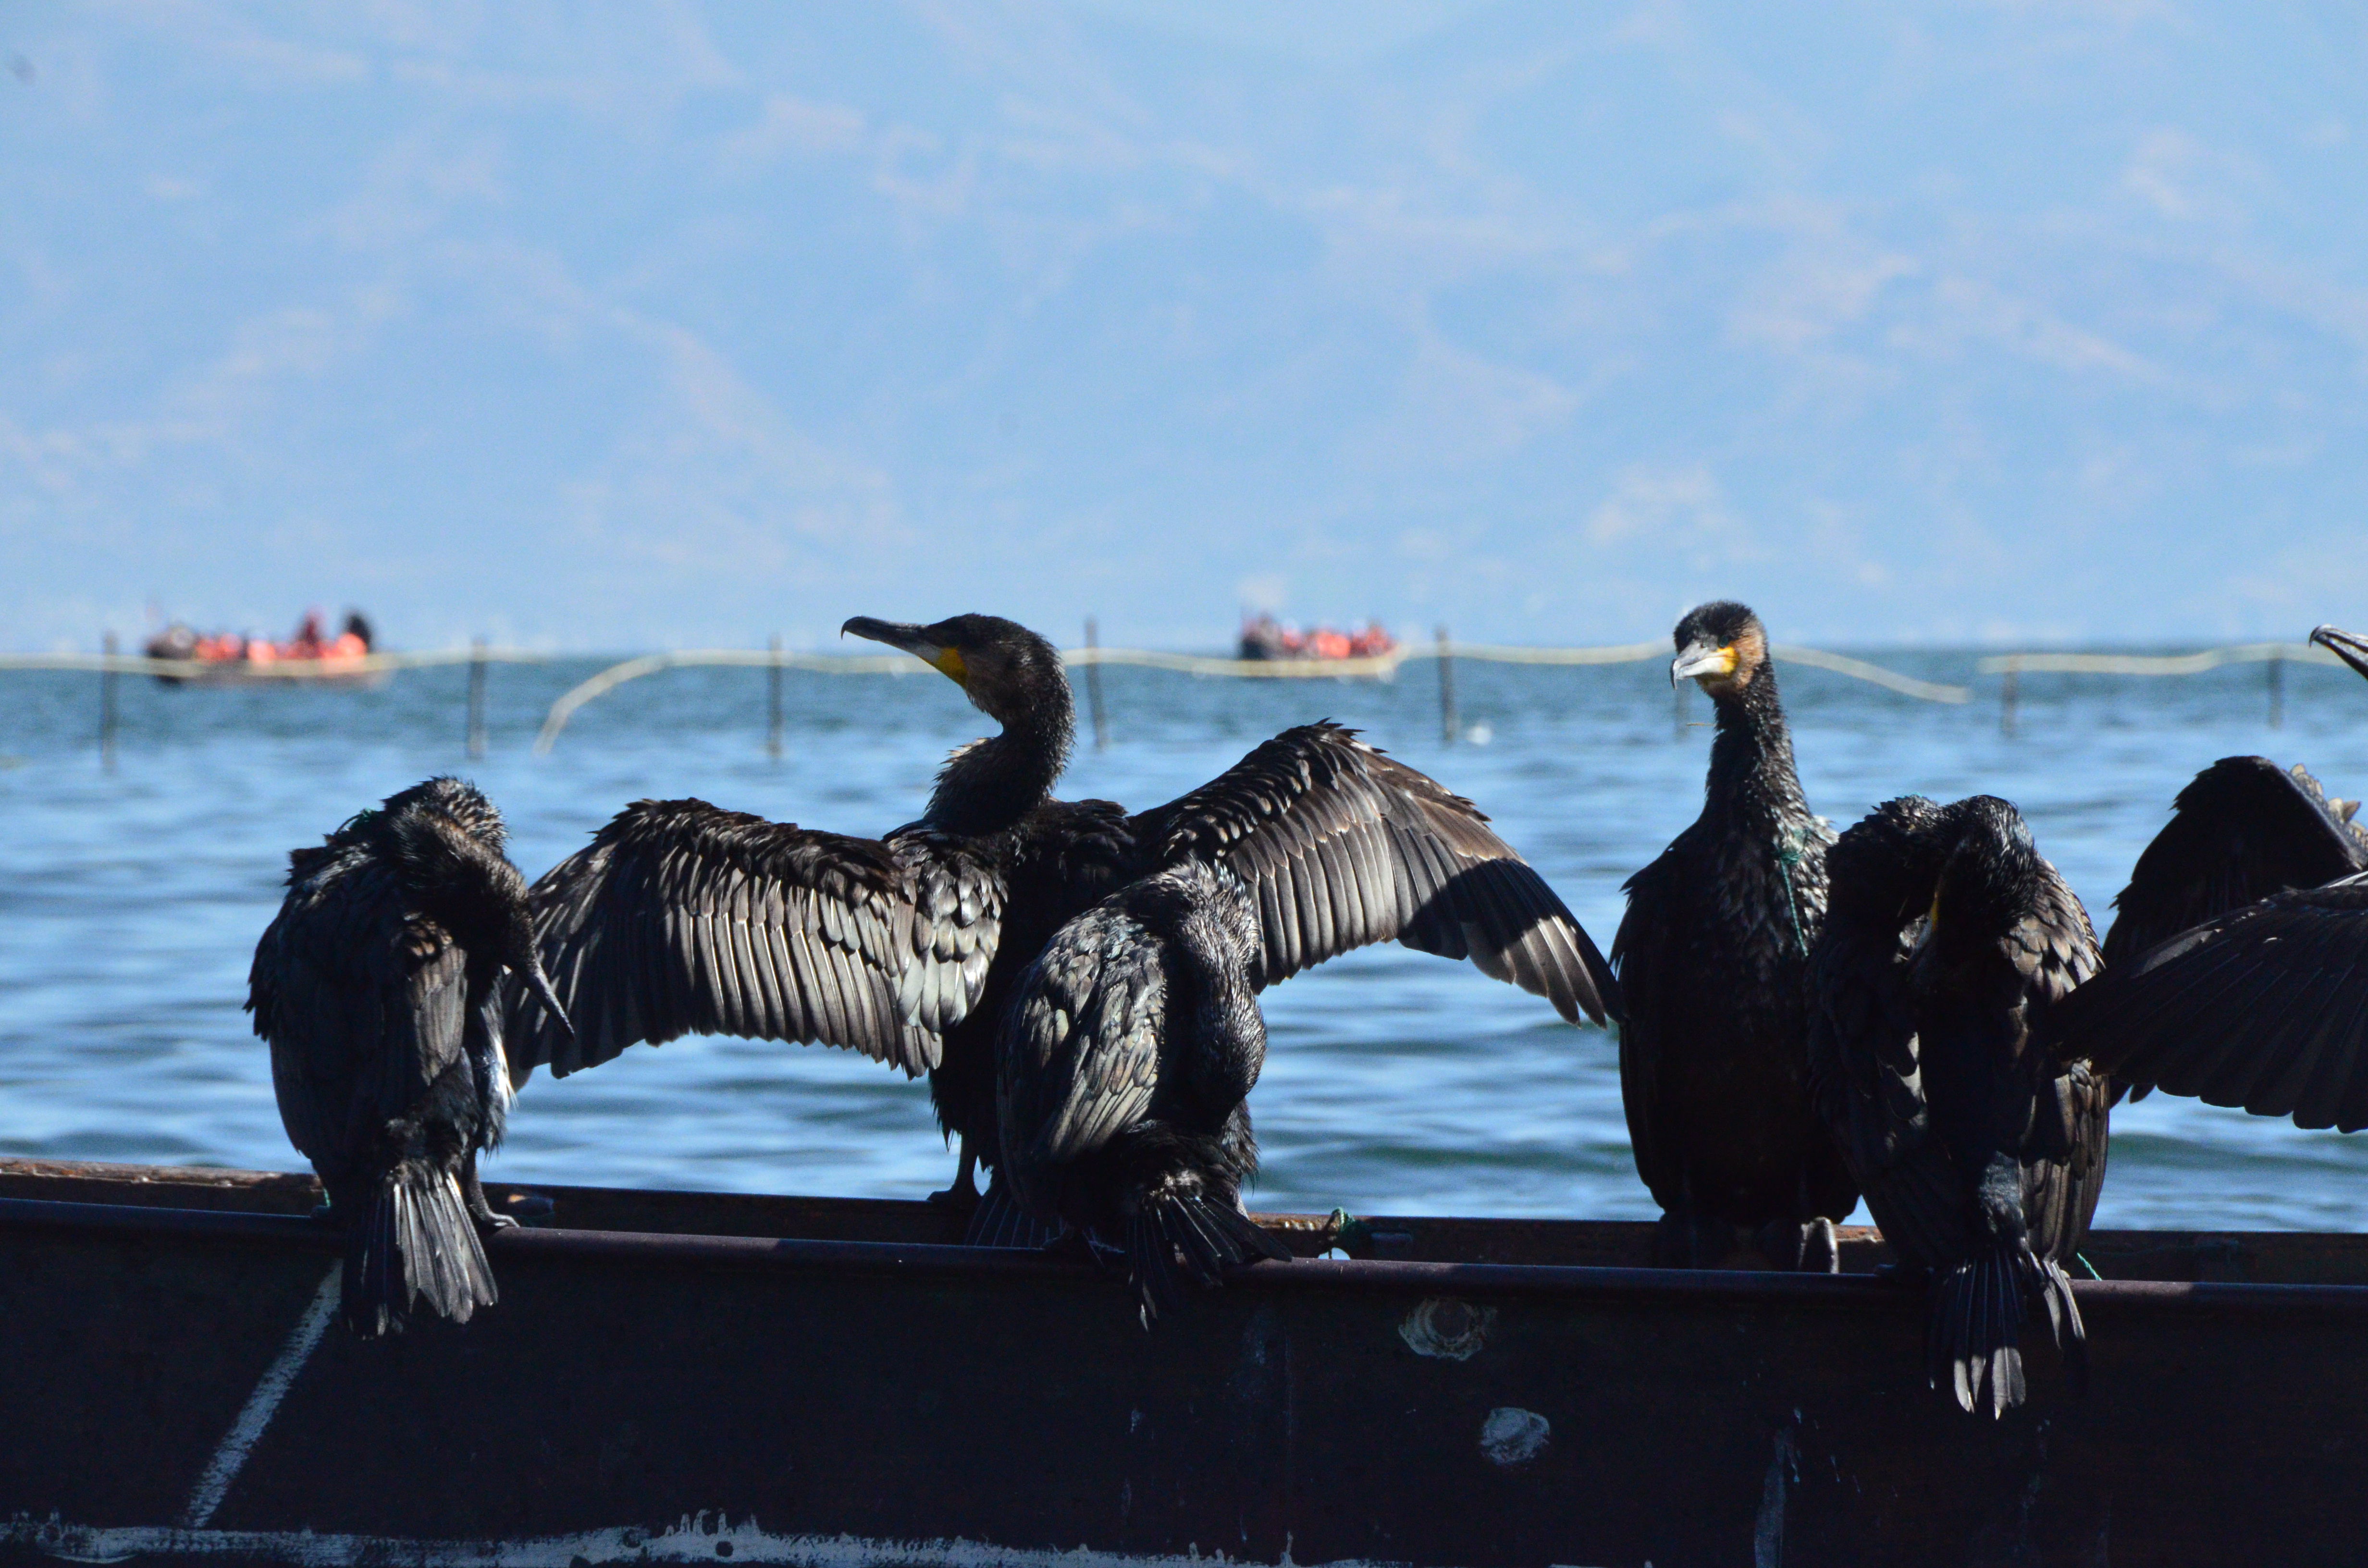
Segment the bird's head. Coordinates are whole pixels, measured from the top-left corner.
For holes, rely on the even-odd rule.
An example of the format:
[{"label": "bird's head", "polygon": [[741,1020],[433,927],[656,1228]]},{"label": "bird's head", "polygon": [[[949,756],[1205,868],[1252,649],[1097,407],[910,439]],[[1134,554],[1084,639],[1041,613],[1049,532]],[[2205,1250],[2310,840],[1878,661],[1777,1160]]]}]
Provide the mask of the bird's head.
[{"label": "bird's head", "polygon": [[390,797],[378,813],[367,813],[367,829],[383,833],[397,869],[419,903],[473,949],[489,952],[533,991],[564,1033],[573,1036],[573,1027],[541,965],[535,946],[529,891],[506,853],[507,831],[498,809],[471,783],[441,776]]},{"label": "bird's head", "polygon": [[1713,699],[1735,696],[1748,688],[1768,667],[1768,649],[1765,631],[1758,617],[1747,606],[1732,601],[1714,601],[1690,611],[1678,624],[1672,636],[1678,653],[1669,669],[1672,687],[1681,678],[1692,678]]},{"label": "bird's head", "polygon": [[2357,673],[2368,678],[2368,642],[2331,625],[2322,624],[2312,631],[2308,642],[2326,648]]},{"label": "bird's head", "polygon": [[573,1039],[576,1032],[540,960],[533,926],[531,903],[521,886],[519,896],[506,907],[505,937],[502,946],[504,965],[540,1002],[564,1037]]},{"label": "bird's head", "polygon": [[977,708],[1006,725],[1040,723],[1049,711],[1066,712],[1071,699],[1067,677],[1059,652],[1048,640],[1011,620],[989,615],[962,614],[928,625],[889,622],[863,616],[846,620],[841,631],[884,643],[915,655],[955,682]]},{"label": "bird's head", "polygon": [[1952,842],[1941,869],[1930,913],[1930,937],[1947,946],[1953,940],[1987,943],[2005,934],[2024,913],[2031,872],[2039,856],[2025,821],[2013,805],[1997,797],[1975,795],[1947,807]]}]

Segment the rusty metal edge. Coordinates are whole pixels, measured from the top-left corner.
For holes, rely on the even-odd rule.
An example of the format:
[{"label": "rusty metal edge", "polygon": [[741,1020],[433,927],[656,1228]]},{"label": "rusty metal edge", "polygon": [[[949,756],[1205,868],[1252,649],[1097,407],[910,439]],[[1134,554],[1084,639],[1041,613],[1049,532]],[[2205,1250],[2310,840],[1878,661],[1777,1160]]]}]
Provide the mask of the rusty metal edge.
[{"label": "rusty metal edge", "polygon": [[[1913,1306],[1922,1292],[1879,1277],[1588,1267],[1305,1258],[1256,1265],[1229,1273],[1230,1286],[1256,1290],[1318,1289],[1384,1292],[1874,1309]],[[740,1270],[884,1274],[954,1281],[1097,1278],[1090,1265],[1038,1252],[921,1244],[661,1234],[556,1229],[506,1230],[488,1238],[495,1255]],[[337,1232],[306,1217],[0,1198],[0,1230],[37,1230],[115,1237],[195,1240],[335,1252],[343,1244]],[[2295,1311],[2368,1315],[2368,1286],[2089,1279],[2072,1286],[2084,1310],[2274,1312]]]}]

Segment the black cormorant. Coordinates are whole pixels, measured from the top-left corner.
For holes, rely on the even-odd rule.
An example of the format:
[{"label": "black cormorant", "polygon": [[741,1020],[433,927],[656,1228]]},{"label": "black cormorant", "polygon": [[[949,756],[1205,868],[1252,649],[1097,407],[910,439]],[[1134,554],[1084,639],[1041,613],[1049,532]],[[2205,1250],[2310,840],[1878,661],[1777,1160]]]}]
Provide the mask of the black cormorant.
[{"label": "black cormorant", "polygon": [[1048,1229],[1073,1228],[1092,1246],[1123,1253],[1144,1324],[1177,1306],[1176,1256],[1205,1284],[1217,1284],[1223,1265],[1291,1255],[1242,1212],[1241,1190],[1258,1160],[1246,1099],[1262,1067],[1266,1036],[1252,978],[1260,945],[1259,918],[1231,870],[1190,859],[1171,869],[1130,884],[1062,927],[1019,979],[1000,1043],[996,1088],[1005,1175],[1015,1200]]},{"label": "black cormorant", "polygon": [[560,1074],[605,1061],[636,1041],[663,1041],[691,1031],[847,1045],[929,1078],[940,1123],[963,1147],[954,1196],[974,1199],[973,1167],[996,1163],[995,1046],[1014,982],[1058,928],[1122,884],[1192,859],[1228,866],[1257,905],[1261,937],[1250,973],[1260,988],[1352,948],[1387,939],[1456,959],[1549,998],[1566,1019],[1602,1018],[1611,981],[1600,954],[1558,898],[1464,801],[1329,722],[1297,727],[1262,744],[1218,778],[1169,804],[1131,816],[1112,802],[1053,800],[1074,736],[1074,698],[1057,650],[1037,634],[1001,618],[969,614],[924,627],[857,618],[844,630],[910,652],[955,681],[1003,731],[952,753],[922,818],[875,841],[771,823],[695,801],[635,803],[535,884],[536,926],[543,960],[582,1028],[572,1040],[520,1018],[514,1070],[547,1062]]},{"label": "black cormorant", "polygon": [[2050,1010],[2099,966],[2096,942],[2084,910],[2007,801],[1978,796],[1944,809],[1913,796],[1885,804],[1841,835],[1827,855],[1831,903],[1812,960],[1809,1051],[1812,1088],[1888,1245],[1907,1271],[1931,1277],[1927,1363],[1935,1387],[1946,1381],[1962,1406],[1996,1415],[2024,1402],[2020,1328],[2031,1305],[2043,1304],[2077,1387],[2083,1367],[2083,1330],[2063,1266],[2076,1255],[2099,1197],[2106,1164],[2110,1085],[2083,1061],[2058,1058],[2041,1038]]},{"label": "black cormorant", "polygon": [[1662,1265],[1720,1267],[1746,1244],[1780,1267],[1837,1267],[1832,1225],[1853,1209],[1858,1192],[1835,1144],[1810,1106],[1805,1084],[1805,961],[1825,914],[1827,824],[1810,813],[1800,786],[1763,626],[1746,606],[1720,601],[1695,608],[1676,626],[1671,680],[1695,678],[1713,700],[1716,722],[1704,806],[1697,821],[1625,885],[1630,903],[1612,947],[1625,1010],[1619,1040],[1623,1100],[1638,1171],[1664,1211],[1654,1243]]},{"label": "black cormorant", "polygon": [[403,791],[348,821],[317,847],[293,850],[284,904],[256,949],[248,1003],[257,1034],[269,1040],[277,1100],[291,1142],[313,1162],[347,1237],[341,1298],[347,1324],[367,1337],[400,1329],[417,1297],[441,1316],[462,1322],[497,1295],[476,1228],[514,1223],[491,1212],[477,1179],[477,1155],[500,1141],[510,1089],[503,1051],[503,969],[522,978],[554,1033],[564,1034],[567,1019],[536,960],[526,883],[507,858],[499,812],[470,784],[441,777]]},{"label": "black cormorant", "polygon": [[[2332,809],[2317,824],[2309,812],[2290,810],[2271,820],[2281,824],[2268,865],[2298,878],[2330,869],[2337,878],[2316,886],[2297,882],[2246,903],[2235,895],[2270,881],[2260,874],[2226,895],[2219,913],[2120,958],[2068,1001],[2057,1020],[2063,1051],[2082,1054],[2118,1077],[2265,1116],[2291,1117],[2299,1127],[2352,1131],[2368,1126],[2368,878],[2342,870],[2352,846],[2332,827],[2345,813]],[[2368,676],[2368,642],[2324,625],[2311,634],[2362,676]],[[2171,828],[2146,854],[2151,858]],[[2297,851],[2316,845],[2306,860]]]}]

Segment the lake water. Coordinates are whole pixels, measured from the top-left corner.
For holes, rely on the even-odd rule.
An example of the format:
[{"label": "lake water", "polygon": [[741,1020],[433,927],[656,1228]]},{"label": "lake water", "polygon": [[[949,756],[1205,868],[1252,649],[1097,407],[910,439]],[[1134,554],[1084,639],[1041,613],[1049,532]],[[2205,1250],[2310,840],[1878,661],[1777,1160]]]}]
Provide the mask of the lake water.
[{"label": "lake water", "polygon": [[[762,670],[673,670],[625,686],[586,708],[546,758],[529,748],[549,703],[602,660],[494,667],[488,756],[463,756],[463,670],[404,671],[380,691],[173,689],[124,681],[120,767],[98,766],[96,676],[0,674],[0,1153],[73,1158],[302,1169],[278,1122],[264,1050],[241,1010],[251,949],[279,902],[286,853],[399,788],[442,770],[472,776],[507,812],[520,869],[537,876],[632,798],[685,795],[841,832],[877,833],[917,815],[940,757],[985,722],[943,679],[787,674],[785,756],[767,758]],[[1256,1202],[1281,1210],[1648,1218],[1655,1212],[1629,1162],[1611,1038],[1563,1025],[1544,1004],[1462,966],[1390,947],[1350,955],[1266,994],[1271,1053],[1252,1106],[1266,1159]],[[1608,949],[1622,904],[1618,886],[1697,813],[1710,734],[1704,699],[1671,699],[1661,664],[1575,669],[1477,665],[1456,665],[1463,739],[1441,743],[1433,666],[1412,664],[1395,683],[1216,680],[1125,668],[1106,671],[1110,746],[1082,745],[1063,792],[1153,805],[1207,778],[1279,728],[1334,717],[1481,803]],[[1994,679],[1965,707],[1935,706],[1814,669],[1782,673],[1808,796],[1839,825],[1891,795],[1998,793],[2017,802],[2103,928],[2110,901],[2184,781],[2216,756],[2257,752],[2308,766],[2339,795],[2368,789],[2368,690],[2340,668],[2290,665],[2284,728],[2271,729],[2259,665],[2177,679],[2024,676],[2018,734],[2001,735]],[[516,1180],[914,1198],[951,1176],[922,1086],[841,1050],[687,1039],[525,1091],[491,1175]],[[2368,1227],[2368,1142],[2160,1096],[2117,1111],[2103,1224],[2353,1230]],[[1970,681],[1973,654],[1920,651],[1876,656],[1933,680]]]}]

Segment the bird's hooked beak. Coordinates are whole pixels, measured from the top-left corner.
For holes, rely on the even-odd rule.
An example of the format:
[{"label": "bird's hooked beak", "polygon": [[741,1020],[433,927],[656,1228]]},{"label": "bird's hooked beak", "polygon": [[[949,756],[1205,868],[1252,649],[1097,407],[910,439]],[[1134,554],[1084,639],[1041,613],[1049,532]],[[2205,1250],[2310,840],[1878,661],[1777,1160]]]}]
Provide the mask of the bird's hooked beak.
[{"label": "bird's hooked beak", "polygon": [[939,645],[928,639],[928,629],[916,624],[889,622],[868,617],[855,617],[842,624],[842,636],[850,633],[900,649],[922,660],[967,689],[967,670],[962,652],[958,648]]},{"label": "bird's hooked beak", "polygon": [[1722,677],[1732,676],[1738,665],[1738,654],[1734,643],[1713,646],[1705,642],[1695,642],[1679,653],[1670,666],[1670,681],[1673,690],[1679,679]]},{"label": "bird's hooked beak", "polygon": [[2330,625],[2322,624],[2313,631],[2308,640],[2312,643],[2327,648],[2357,673],[2368,678],[2368,642]]},{"label": "bird's hooked beak", "polygon": [[573,1040],[576,1032],[539,960],[529,956],[524,973],[527,984],[565,1036]]}]

